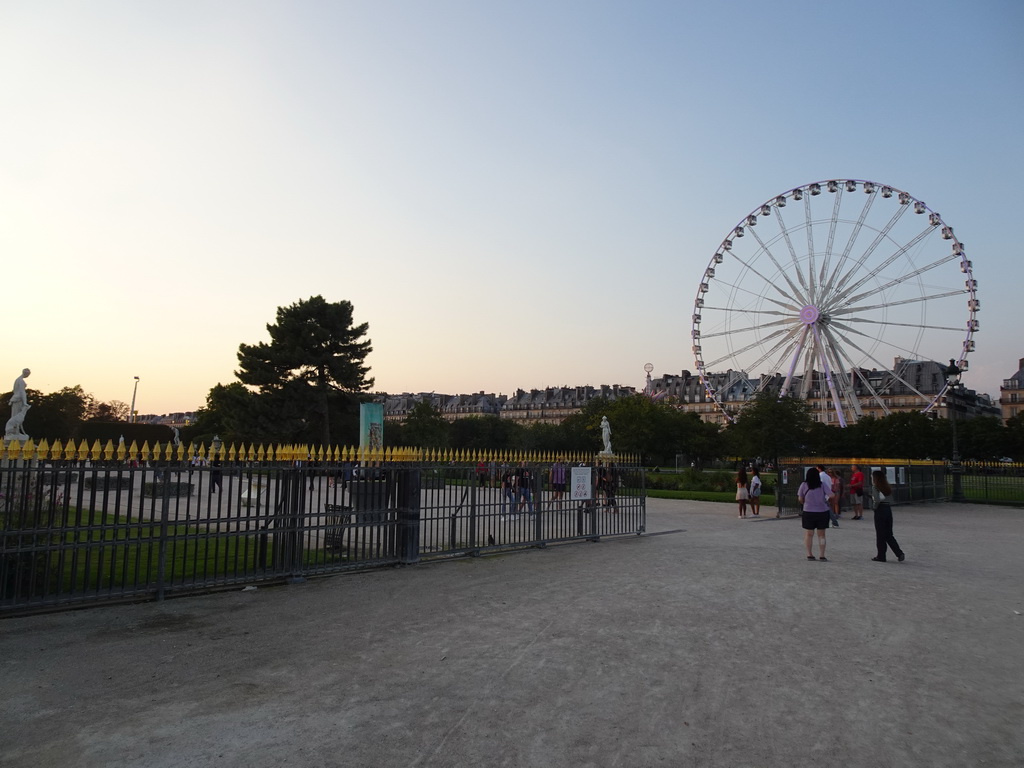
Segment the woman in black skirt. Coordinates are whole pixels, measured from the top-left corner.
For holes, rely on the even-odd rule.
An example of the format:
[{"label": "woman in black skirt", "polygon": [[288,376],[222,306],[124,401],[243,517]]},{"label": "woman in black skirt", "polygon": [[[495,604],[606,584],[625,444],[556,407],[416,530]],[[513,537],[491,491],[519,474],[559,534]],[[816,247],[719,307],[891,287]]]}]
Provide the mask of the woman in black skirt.
[{"label": "woman in black skirt", "polygon": [[877,556],[871,559],[877,562],[885,562],[888,547],[892,549],[899,562],[905,561],[905,555],[893,534],[893,517],[890,503],[892,496],[892,489],[885,476],[884,472],[880,470],[873,470],[871,474],[875,505],[874,520],[876,535]]}]

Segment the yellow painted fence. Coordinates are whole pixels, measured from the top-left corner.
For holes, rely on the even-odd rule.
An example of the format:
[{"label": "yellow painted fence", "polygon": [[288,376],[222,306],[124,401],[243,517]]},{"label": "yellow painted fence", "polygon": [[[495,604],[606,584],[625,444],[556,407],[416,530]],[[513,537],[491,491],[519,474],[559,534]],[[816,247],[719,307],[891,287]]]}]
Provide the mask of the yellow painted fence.
[{"label": "yellow painted fence", "polygon": [[329,447],[289,444],[263,445],[222,445],[155,443],[151,446],[147,441],[142,444],[107,441],[104,445],[97,440],[90,444],[84,440],[77,443],[73,440],[49,442],[45,440],[6,441],[0,451],[0,460],[159,461],[186,462],[196,457],[205,461],[217,457],[229,462],[292,463],[299,461],[313,461],[331,463],[419,462],[424,463],[519,463],[546,463],[558,460],[569,463],[591,463],[601,460],[635,464],[639,458],[632,454],[601,455],[579,452],[429,449],[405,447],[395,447],[373,450],[350,446]]}]

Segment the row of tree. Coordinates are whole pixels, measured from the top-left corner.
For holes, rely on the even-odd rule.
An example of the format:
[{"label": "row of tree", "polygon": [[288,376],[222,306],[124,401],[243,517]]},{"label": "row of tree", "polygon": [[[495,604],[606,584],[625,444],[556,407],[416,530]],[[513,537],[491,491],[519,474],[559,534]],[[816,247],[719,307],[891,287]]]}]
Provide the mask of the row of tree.
[{"label": "row of tree", "polygon": [[[952,455],[954,424],[919,413],[895,413],[883,418],[865,418],[845,429],[816,422],[808,405],[801,400],[762,393],[749,404],[735,422],[725,427],[702,422],[698,416],[640,396],[616,400],[595,400],[559,425],[539,424],[529,427],[495,417],[472,417],[450,422],[426,402],[416,406],[403,425],[386,425],[385,436],[387,443],[429,447],[525,449],[556,451],[586,451],[600,448],[600,417],[607,416],[613,428],[613,448],[618,452],[637,453],[650,465],[672,465],[678,461],[700,463],[731,456],[760,457],[768,462],[783,456],[892,457],[915,459],[944,459]],[[1024,457],[1024,419],[1017,417],[1003,425],[999,419],[986,417],[956,422],[957,441],[961,457],[982,460]]]},{"label": "row of tree", "polygon": [[[73,385],[48,394],[28,388],[26,394],[30,408],[25,418],[24,427],[28,434],[37,439],[55,440],[80,439],[91,435],[97,425],[108,423],[127,424],[129,420],[129,405],[117,400],[106,402],[99,401],[79,385]],[[4,404],[9,403],[12,392],[8,392],[0,398]]]},{"label": "row of tree", "polygon": [[[735,422],[723,428],[703,422],[698,416],[642,396],[614,400],[597,399],[561,423],[526,426],[496,417],[475,417],[449,421],[427,402],[416,406],[403,424],[386,424],[386,444],[436,448],[585,452],[601,448],[600,419],[606,415],[613,427],[613,448],[618,452],[639,454],[647,464],[670,465],[680,459],[699,463],[728,456],[760,457],[766,460],[795,455],[867,457],[944,458],[952,453],[954,424],[919,413],[896,413],[881,419],[865,418],[844,429],[815,422],[806,402],[764,392],[747,405]],[[237,381],[212,387],[195,423],[180,430],[182,441],[208,442],[215,434],[228,443],[301,443],[325,445],[353,445],[359,441],[359,404],[373,397],[366,392],[374,384],[364,359],[372,350],[366,323],[354,325],[351,302],[328,302],[320,295],[277,310],[276,322],[266,325],[271,341],[239,345]],[[103,404],[75,385],[47,395],[29,389],[30,410],[24,423],[27,433],[38,439],[88,438],[170,440],[170,428],[128,423],[128,406],[118,401]],[[974,459],[1024,458],[1024,416],[1003,423],[997,418],[975,418],[955,424],[961,456]]]}]

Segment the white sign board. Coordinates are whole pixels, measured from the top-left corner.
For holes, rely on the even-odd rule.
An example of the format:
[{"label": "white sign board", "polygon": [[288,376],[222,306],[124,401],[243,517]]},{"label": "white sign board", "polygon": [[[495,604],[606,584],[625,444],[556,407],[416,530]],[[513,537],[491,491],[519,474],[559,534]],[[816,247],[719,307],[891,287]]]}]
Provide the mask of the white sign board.
[{"label": "white sign board", "polygon": [[592,499],[592,468],[588,466],[582,467],[571,467],[571,480],[570,499],[583,501]]}]

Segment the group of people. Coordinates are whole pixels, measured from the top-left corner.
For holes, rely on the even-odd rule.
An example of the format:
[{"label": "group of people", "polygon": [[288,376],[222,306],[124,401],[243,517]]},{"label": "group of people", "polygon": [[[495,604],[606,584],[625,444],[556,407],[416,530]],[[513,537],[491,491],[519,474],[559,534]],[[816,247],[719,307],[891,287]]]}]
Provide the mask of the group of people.
[{"label": "group of people", "polygon": [[[532,516],[536,512],[533,498],[534,472],[524,460],[518,467],[502,465],[500,469],[499,482],[501,493],[501,515],[506,519],[516,519],[524,510]],[[614,463],[606,463],[599,461],[595,469],[596,504],[617,513],[618,505],[616,499],[616,489],[619,483],[619,476]],[[559,508],[569,501],[565,496],[569,479],[569,466],[560,460],[553,463],[548,474],[551,490],[550,507]]]},{"label": "group of people", "polygon": [[[841,472],[831,473],[819,464],[808,469],[797,493],[798,499],[802,507],[802,523],[807,560],[827,561],[825,532],[830,525],[837,528],[843,487]],[[877,554],[872,560],[878,562],[885,562],[889,548],[901,563],[906,557],[893,534],[893,517],[891,508],[892,488],[882,470],[873,470],[871,474]],[[853,465],[850,483],[850,491],[855,513],[853,519],[861,519],[863,515],[864,476],[857,465]],[[818,542],[818,555],[816,559],[813,553],[813,542],[816,531]]]},{"label": "group of people", "polygon": [[511,519],[516,519],[519,513],[525,508],[531,516],[535,513],[532,496],[532,488],[533,478],[532,471],[526,462],[521,462],[518,467],[504,466],[500,478],[500,484],[502,496],[501,507],[502,516],[507,516]]},{"label": "group of people", "polygon": [[747,506],[749,501],[752,516],[759,516],[760,506],[760,499],[762,492],[762,483],[758,467],[754,466],[749,477],[745,468],[741,468],[737,473],[736,482],[737,489],[736,494],[739,510],[739,518],[747,518]]}]

